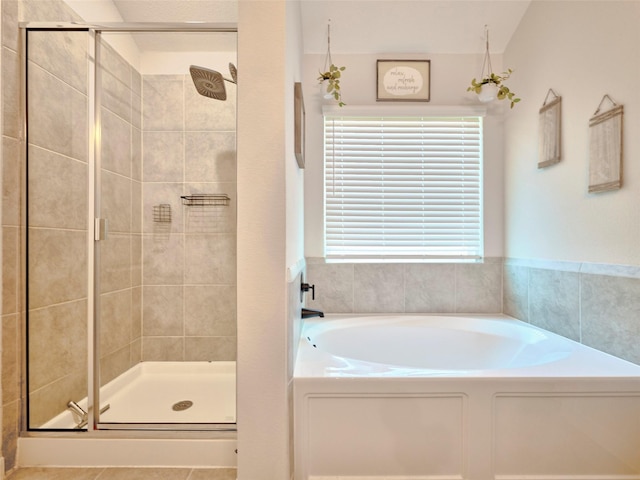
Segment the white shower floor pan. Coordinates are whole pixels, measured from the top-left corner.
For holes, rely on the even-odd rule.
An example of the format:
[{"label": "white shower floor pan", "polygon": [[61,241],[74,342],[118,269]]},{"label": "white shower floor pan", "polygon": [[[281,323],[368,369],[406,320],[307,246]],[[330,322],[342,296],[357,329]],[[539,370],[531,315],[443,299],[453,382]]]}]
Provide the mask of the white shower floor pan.
[{"label": "white shower floor pan", "polygon": [[[103,387],[101,393],[101,406],[111,405],[100,417],[100,429],[92,431],[76,431],[71,412],[65,411],[44,425],[42,429],[69,429],[69,431],[32,431],[19,438],[18,466],[159,466],[232,467],[236,465],[235,399],[235,362],[142,362]],[[173,404],[185,401],[193,402],[192,406],[184,410],[173,410]],[[215,431],[196,426],[213,424],[222,428]],[[77,402],[86,411],[87,399]]]},{"label": "white shower floor pan", "polygon": [[[212,424],[235,423],[235,362],[141,362],[111,381],[101,389],[101,408],[109,407],[100,417],[100,424]],[[76,425],[70,412],[66,410],[41,427],[48,429],[59,429],[72,428]],[[183,410],[175,410],[173,406],[182,402],[192,402],[191,406]],[[83,399],[78,405],[87,410],[87,400]]]},{"label": "white shower floor pan", "polygon": [[[141,362],[104,387],[102,394],[101,408],[111,405],[100,417],[100,423],[235,423],[236,396],[235,391],[235,362]],[[178,407],[186,402],[188,406],[184,410]]]}]

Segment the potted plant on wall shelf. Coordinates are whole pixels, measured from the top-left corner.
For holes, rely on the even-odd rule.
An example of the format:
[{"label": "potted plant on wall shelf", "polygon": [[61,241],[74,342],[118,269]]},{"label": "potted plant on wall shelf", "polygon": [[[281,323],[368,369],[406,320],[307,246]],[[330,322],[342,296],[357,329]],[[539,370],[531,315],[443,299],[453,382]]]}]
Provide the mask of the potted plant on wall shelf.
[{"label": "potted plant on wall shelf", "polygon": [[[491,60],[489,52],[489,34],[487,25],[485,25],[485,34],[486,38],[485,49],[485,54],[479,83],[475,78],[472,79],[471,84],[466,91],[471,91],[477,94],[480,102],[489,102],[496,99],[501,100],[506,99],[510,100],[510,109],[522,99],[516,97],[503,82],[509,78],[513,72],[513,69],[508,69],[500,74],[493,73],[491,64]],[[485,68],[487,72],[485,75]]]},{"label": "potted plant on wall shelf", "polygon": [[522,99],[515,97],[514,93],[504,84],[504,80],[508,79],[513,71],[512,69],[509,69],[499,75],[491,72],[479,82],[473,77],[471,84],[467,89],[467,91],[472,91],[476,93],[481,102],[490,102],[497,98],[499,100],[507,99],[511,101],[510,108],[511,108]]},{"label": "potted plant on wall shelf", "polygon": [[320,76],[318,78],[320,84],[327,83],[325,98],[331,98],[335,99],[340,107],[346,105],[342,101],[340,87],[340,82],[341,72],[345,70],[346,66],[339,67],[331,63],[328,70],[324,72],[320,72]]}]

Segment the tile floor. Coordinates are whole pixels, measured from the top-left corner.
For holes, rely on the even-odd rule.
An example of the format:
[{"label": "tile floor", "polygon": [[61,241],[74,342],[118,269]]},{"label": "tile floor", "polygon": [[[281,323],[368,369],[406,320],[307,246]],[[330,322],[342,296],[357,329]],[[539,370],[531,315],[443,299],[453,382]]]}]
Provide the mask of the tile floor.
[{"label": "tile floor", "polygon": [[30,467],[17,469],[7,476],[5,480],[236,480],[236,468],[231,468],[123,468],[119,467],[95,468],[85,468],[81,467],[75,468]]}]

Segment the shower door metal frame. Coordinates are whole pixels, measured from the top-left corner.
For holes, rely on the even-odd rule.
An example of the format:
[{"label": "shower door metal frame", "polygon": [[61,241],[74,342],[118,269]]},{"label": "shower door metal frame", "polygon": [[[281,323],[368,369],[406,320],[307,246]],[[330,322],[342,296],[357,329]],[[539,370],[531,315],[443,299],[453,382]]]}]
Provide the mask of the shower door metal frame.
[{"label": "shower door metal frame", "polygon": [[[25,167],[28,159],[28,91],[27,87],[28,55],[28,33],[38,31],[70,31],[87,32],[89,37],[89,65],[87,93],[88,97],[88,198],[87,235],[88,281],[87,303],[88,327],[88,422],[85,430],[91,432],[109,430],[182,431],[207,431],[236,432],[236,423],[111,423],[100,422],[100,408],[94,408],[100,399],[100,347],[99,343],[100,311],[100,242],[106,234],[106,221],[101,216],[101,195],[97,194],[101,179],[102,81],[99,72],[101,56],[101,37],[103,33],[237,33],[238,29],[235,23],[180,22],[174,23],[139,22],[101,23],[53,22],[24,22],[19,24],[23,49],[21,57],[22,80],[21,84],[23,141],[21,154]],[[30,429],[29,424],[29,394],[28,387],[25,396],[27,404],[24,416],[26,430],[33,432],[45,432],[53,429]],[[28,386],[28,342],[25,349],[27,384]],[[28,202],[28,189],[25,181],[25,202]],[[27,319],[27,340],[29,309],[27,304],[25,311]],[[55,429],[52,431],[75,431],[72,429]],[[28,247],[28,228],[26,228],[26,244]],[[28,284],[25,279],[25,293]]]}]

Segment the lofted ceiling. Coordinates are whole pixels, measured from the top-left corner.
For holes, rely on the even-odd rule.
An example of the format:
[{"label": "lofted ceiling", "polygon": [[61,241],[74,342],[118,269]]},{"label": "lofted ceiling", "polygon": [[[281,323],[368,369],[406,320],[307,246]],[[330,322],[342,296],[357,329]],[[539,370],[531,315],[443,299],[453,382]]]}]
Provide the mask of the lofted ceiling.
[{"label": "lofted ceiling", "polygon": [[302,0],[302,23],[305,53],[325,53],[327,48],[327,22],[331,19],[331,53],[422,53],[445,54],[480,53],[484,51],[485,25],[489,27],[491,53],[502,53],[517,27],[531,0]]},{"label": "lofted ceiling", "polygon": [[[327,23],[331,20],[331,51],[336,54],[379,53],[482,53],[484,48],[484,26],[488,24],[492,54],[503,52],[526,10],[531,0],[300,0],[304,53],[325,53],[327,46]],[[238,19],[238,0],[111,0],[124,22],[191,22],[236,23]],[[147,34],[136,37],[136,42],[142,51],[174,51],[235,50],[235,38],[231,35],[217,35],[202,42],[202,36],[153,35]],[[73,0],[77,3],[103,2],[108,0]],[[86,21],[101,21],[94,17]]]}]

